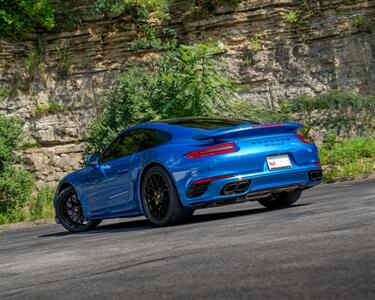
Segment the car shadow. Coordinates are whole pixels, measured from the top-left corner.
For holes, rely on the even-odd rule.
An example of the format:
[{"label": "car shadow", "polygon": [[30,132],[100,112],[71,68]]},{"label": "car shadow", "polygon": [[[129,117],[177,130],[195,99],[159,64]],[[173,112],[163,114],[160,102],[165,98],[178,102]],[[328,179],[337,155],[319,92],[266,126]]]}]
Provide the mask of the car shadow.
[{"label": "car shadow", "polygon": [[[269,212],[274,210],[264,208],[248,208],[250,209],[235,210],[231,211],[213,212],[208,211],[204,214],[194,215],[190,221],[186,223],[177,225],[172,227],[179,227],[193,224],[209,222],[223,219],[234,218],[248,215],[247,216],[259,214]],[[88,235],[101,233],[106,232],[131,232],[145,230],[155,230],[161,227],[154,226],[149,220],[145,219],[140,220],[134,220],[114,223],[102,225],[94,230],[86,232],[73,234],[75,235]],[[39,238],[52,237],[57,237],[61,236],[72,235],[69,231],[62,232],[58,232],[38,236]],[[301,204],[296,204],[286,208],[276,209],[275,210],[294,209],[292,208],[309,205],[312,203],[303,203]]]}]

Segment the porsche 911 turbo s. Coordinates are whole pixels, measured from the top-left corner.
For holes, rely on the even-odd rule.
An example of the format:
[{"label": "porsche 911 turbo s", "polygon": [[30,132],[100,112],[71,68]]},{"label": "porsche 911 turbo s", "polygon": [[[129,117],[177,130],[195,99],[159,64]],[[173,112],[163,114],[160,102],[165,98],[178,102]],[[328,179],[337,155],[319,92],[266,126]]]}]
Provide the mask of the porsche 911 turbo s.
[{"label": "porsche 911 turbo s", "polygon": [[303,137],[299,132],[303,125],[295,123],[284,123],[264,124],[246,120],[211,118],[185,118],[149,122],[133,126],[120,133],[106,148],[101,155],[89,155],[86,160],[86,167],[70,174],[61,180],[57,188],[54,200],[56,212],[56,221],[72,232],[80,232],[95,228],[104,219],[139,216],[143,215],[153,223],[159,226],[171,225],[187,221],[197,209],[219,204],[228,204],[245,201],[257,201],[268,209],[289,206],[298,200],[303,190],[322,183],[322,170],[316,146]]}]

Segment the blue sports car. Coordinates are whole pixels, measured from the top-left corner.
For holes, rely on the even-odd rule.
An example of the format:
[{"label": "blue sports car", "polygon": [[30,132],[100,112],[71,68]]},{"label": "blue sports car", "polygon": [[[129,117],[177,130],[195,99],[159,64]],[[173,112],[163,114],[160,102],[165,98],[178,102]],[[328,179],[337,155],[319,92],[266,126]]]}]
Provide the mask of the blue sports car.
[{"label": "blue sports car", "polygon": [[303,125],[294,123],[263,124],[245,120],[212,118],[184,118],[145,123],[128,128],[119,134],[106,148],[101,155],[90,155],[86,160],[87,166],[66,176],[58,185],[54,201],[56,212],[56,221],[72,232],[80,232],[95,228],[103,219],[144,215],[153,223],[160,226],[170,225],[186,221],[192,216],[195,209],[216,205],[255,200],[267,208],[276,208],[288,206],[297,201],[303,190],[319,184],[322,180],[322,170],[316,146],[297,132]]}]

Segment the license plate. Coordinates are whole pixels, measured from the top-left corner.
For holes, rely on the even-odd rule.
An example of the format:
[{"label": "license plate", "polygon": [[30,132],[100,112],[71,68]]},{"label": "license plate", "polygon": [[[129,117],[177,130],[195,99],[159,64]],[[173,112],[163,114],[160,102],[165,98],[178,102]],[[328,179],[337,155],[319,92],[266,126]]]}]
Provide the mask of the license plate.
[{"label": "license plate", "polygon": [[267,162],[268,165],[270,170],[285,169],[290,168],[292,167],[290,159],[288,155],[276,155],[274,156],[270,156],[266,158]]}]

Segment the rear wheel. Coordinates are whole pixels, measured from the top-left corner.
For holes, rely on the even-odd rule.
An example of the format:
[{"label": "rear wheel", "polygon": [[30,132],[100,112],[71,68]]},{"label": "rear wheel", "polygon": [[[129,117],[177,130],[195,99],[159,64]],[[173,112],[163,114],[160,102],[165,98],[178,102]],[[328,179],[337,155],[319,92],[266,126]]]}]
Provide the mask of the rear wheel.
[{"label": "rear wheel", "polygon": [[57,207],[56,211],[57,217],[63,227],[72,232],[76,233],[85,231],[96,228],[100,224],[101,220],[87,220],[85,219],[80,201],[74,189],[70,187],[63,190],[58,196],[58,200]]},{"label": "rear wheel", "polygon": [[302,193],[302,191],[298,190],[290,192],[285,192],[278,194],[273,195],[270,197],[265,199],[259,200],[258,201],[260,204],[267,208],[272,209],[280,208],[289,206],[296,202],[300,197]]},{"label": "rear wheel", "polygon": [[145,215],[150,221],[156,225],[161,226],[172,225],[185,222],[191,218],[194,212],[194,209],[188,209],[182,206],[178,193],[174,184],[169,175],[165,170],[165,169],[159,166],[154,166],[148,170],[143,179],[141,189],[142,202]]}]

